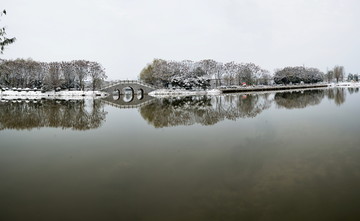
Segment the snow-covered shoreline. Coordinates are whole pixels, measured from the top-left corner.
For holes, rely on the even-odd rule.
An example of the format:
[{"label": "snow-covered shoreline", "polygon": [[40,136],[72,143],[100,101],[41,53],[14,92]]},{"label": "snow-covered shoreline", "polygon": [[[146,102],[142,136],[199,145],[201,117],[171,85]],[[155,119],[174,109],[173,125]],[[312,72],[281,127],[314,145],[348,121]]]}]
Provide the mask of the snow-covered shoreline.
[{"label": "snow-covered shoreline", "polygon": [[342,82],[338,83],[334,83],[329,85],[329,86],[334,87],[360,87],[360,83],[358,81],[357,83],[353,82]]},{"label": "snow-covered shoreline", "polygon": [[[23,91],[8,90],[4,91],[0,91],[0,98],[8,100],[15,99],[40,99],[44,98],[49,99],[74,99],[95,98],[99,98],[108,96],[107,93],[100,91],[57,91],[59,92],[51,91],[46,92],[36,91]],[[223,93],[219,89],[201,90],[196,90],[192,91],[183,89],[159,89],[149,93],[150,96],[157,97],[185,96],[206,95],[220,95]],[[348,82],[343,82],[339,83],[328,84],[328,88],[339,87],[360,87],[360,83]],[[250,91],[248,93],[256,93]]]},{"label": "snow-covered shoreline", "polygon": [[91,98],[98,97],[105,97],[106,93],[105,92],[95,91],[57,91],[59,92],[52,91],[44,92],[44,93],[40,91],[18,91],[8,90],[6,91],[0,91],[0,98],[8,100],[9,99],[35,99],[48,98],[75,99]]},{"label": "snow-covered shoreline", "polygon": [[[219,95],[223,94],[220,90],[216,89],[206,90],[199,90],[191,91],[183,89],[159,89],[149,93],[150,96],[157,97],[161,97],[182,96],[203,95]],[[342,82],[340,83],[327,84],[329,86],[324,88],[341,87],[360,87],[360,83],[348,82]],[[320,88],[315,88],[294,89],[288,89],[280,90],[280,92],[289,91],[309,90],[314,89],[318,89]],[[257,91],[239,92],[235,92],[238,93],[243,94],[256,93],[260,92],[261,93],[268,93],[273,91],[271,90],[265,92],[263,91]],[[279,90],[272,90],[275,91],[279,92]]]},{"label": "snow-covered shoreline", "polygon": [[219,95],[222,93],[221,91],[217,89],[205,90],[199,90],[193,91],[177,89],[159,89],[149,93],[149,95],[155,97],[174,96],[183,96],[202,95]]}]

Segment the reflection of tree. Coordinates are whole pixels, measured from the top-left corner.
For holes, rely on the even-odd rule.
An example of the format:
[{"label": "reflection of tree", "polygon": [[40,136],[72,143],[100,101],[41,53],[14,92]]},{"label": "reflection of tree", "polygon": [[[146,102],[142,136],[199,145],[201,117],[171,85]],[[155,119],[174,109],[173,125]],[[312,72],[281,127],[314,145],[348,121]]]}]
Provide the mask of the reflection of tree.
[{"label": "reflection of tree", "polygon": [[260,95],[250,94],[248,95],[240,95],[221,97],[216,97],[217,102],[215,104],[215,109],[219,110],[220,113],[227,119],[235,120],[239,118],[249,118],[254,117],[261,113],[264,110],[270,108],[271,102],[266,95]]},{"label": "reflection of tree", "polygon": [[355,92],[355,88],[351,87],[349,87],[348,90],[349,94],[353,94]]},{"label": "reflection of tree", "polygon": [[[334,89],[330,89],[327,91],[327,95],[329,99],[334,99],[335,103],[335,104],[339,106],[345,102],[346,97],[346,93],[345,88],[332,88]],[[350,88],[349,87],[349,93],[351,94],[355,91],[356,93],[356,90],[350,90]]]},{"label": "reflection of tree", "polygon": [[329,98],[327,99],[331,99],[330,100],[335,98],[335,96],[334,89],[330,89],[326,91],[326,96]]},{"label": "reflection of tree", "polygon": [[346,94],[345,92],[345,88],[335,88],[337,89],[335,93],[335,101],[336,105],[340,106],[342,104],[345,102],[345,98]]},{"label": "reflection of tree", "polygon": [[173,98],[161,99],[157,100],[151,104],[140,108],[140,112],[144,119],[158,128],[162,127],[166,127],[178,125],[190,125],[196,122],[199,122],[200,119],[207,119],[211,120],[213,118],[209,114],[209,106],[211,106],[211,100],[206,97],[186,97],[182,98]]},{"label": "reflection of tree", "polygon": [[306,90],[308,91],[293,92],[289,92],[277,93],[275,96],[275,100],[276,104],[280,107],[283,107],[289,109],[300,108],[304,108],[310,105],[315,106],[313,105],[318,105],[324,97],[324,90]]},{"label": "reflection of tree", "polygon": [[[339,106],[345,102],[346,92],[345,88],[332,88],[325,90],[310,90],[298,92],[289,92],[277,93],[275,96],[275,102],[279,107],[283,107],[288,109],[299,108],[304,108],[310,105],[318,105],[325,96],[329,99],[335,101],[335,104]],[[357,91],[355,89],[349,90],[350,94]]]},{"label": "reflection of tree", "polygon": [[84,100],[72,100],[68,101],[64,100],[52,100],[30,101],[26,101],[18,102],[16,100],[8,102],[2,102],[0,105],[1,112],[0,113],[0,130],[5,129],[28,129],[44,127],[54,127],[71,128],[75,130],[87,130],[97,128],[101,126],[105,119],[106,113],[103,108],[103,105],[100,100],[93,100],[91,105]]},{"label": "reflection of tree", "polygon": [[212,125],[225,119],[235,120],[239,118],[243,118],[254,117],[260,113],[265,109],[269,108],[271,103],[265,95],[244,95],[240,96],[236,95],[234,96],[228,96],[210,97],[204,96],[176,98],[168,98],[160,99],[149,105],[140,108],[140,112],[142,117],[157,128],[181,125],[191,125],[197,123],[204,125]]},{"label": "reflection of tree", "polygon": [[[191,125],[197,123],[203,125],[213,125],[220,121],[227,119],[234,120],[241,118],[250,118],[255,117],[263,111],[271,106],[272,100],[269,92],[264,94],[251,94],[233,95],[210,97],[205,96],[178,98],[170,98],[158,99],[151,104],[140,108],[140,112],[142,117],[157,128],[181,125]],[[287,109],[303,108],[320,104],[325,97],[329,99],[334,99],[336,104],[339,105],[344,104],[346,92],[344,88],[333,88],[326,90],[310,90],[286,92],[280,92],[275,94],[274,99],[278,107],[288,108]],[[353,91],[358,92],[355,88]]]}]

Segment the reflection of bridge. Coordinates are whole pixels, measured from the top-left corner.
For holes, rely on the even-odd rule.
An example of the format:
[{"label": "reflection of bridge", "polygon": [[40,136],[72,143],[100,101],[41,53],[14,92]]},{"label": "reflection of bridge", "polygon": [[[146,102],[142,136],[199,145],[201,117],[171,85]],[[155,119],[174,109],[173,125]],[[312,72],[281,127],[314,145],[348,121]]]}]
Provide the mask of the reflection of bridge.
[{"label": "reflection of bridge", "polygon": [[115,106],[119,108],[135,108],[140,107],[150,102],[153,98],[149,96],[144,96],[156,89],[152,86],[143,82],[134,80],[121,80],[123,81],[118,81],[114,84],[106,87],[101,90],[107,93],[109,95],[103,100],[109,104]]},{"label": "reflection of bridge", "polygon": [[109,96],[100,100],[104,101],[106,104],[119,108],[136,108],[144,106],[153,102],[156,99],[150,96],[144,96],[140,99],[135,98],[130,101],[128,101],[127,95],[123,95],[118,97],[116,96]]},{"label": "reflection of bridge", "polygon": [[134,94],[143,94],[141,95],[147,94],[154,90],[156,90],[156,88],[150,85],[140,81],[132,80],[120,80],[122,81],[117,81],[117,82],[113,84],[101,89],[103,91],[109,94],[110,95],[115,94],[113,93],[120,95],[126,94],[127,90],[128,92],[130,91]]}]

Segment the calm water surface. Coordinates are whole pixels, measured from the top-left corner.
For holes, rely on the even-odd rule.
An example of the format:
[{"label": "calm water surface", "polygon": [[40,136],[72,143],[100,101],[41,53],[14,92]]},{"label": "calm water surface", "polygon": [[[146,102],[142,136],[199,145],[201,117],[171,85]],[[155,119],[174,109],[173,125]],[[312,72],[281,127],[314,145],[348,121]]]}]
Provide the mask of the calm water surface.
[{"label": "calm water surface", "polygon": [[54,100],[7,101],[3,99],[0,104],[0,220],[210,220],[360,220],[360,214],[360,97],[359,89],[349,88],[251,95],[206,96],[164,99],[149,99],[142,107],[124,109],[117,101],[89,100],[74,101]]}]

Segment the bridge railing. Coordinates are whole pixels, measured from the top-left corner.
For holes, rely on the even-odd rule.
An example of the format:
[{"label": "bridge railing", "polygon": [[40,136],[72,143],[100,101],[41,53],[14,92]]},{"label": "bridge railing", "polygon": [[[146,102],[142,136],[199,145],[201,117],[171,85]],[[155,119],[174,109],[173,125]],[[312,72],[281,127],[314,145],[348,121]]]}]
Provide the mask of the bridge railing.
[{"label": "bridge railing", "polygon": [[113,81],[113,83],[106,86],[102,88],[102,90],[105,89],[109,88],[115,85],[122,84],[138,84],[154,89],[158,89],[158,88],[143,81],[135,80],[115,80],[117,81]]}]

